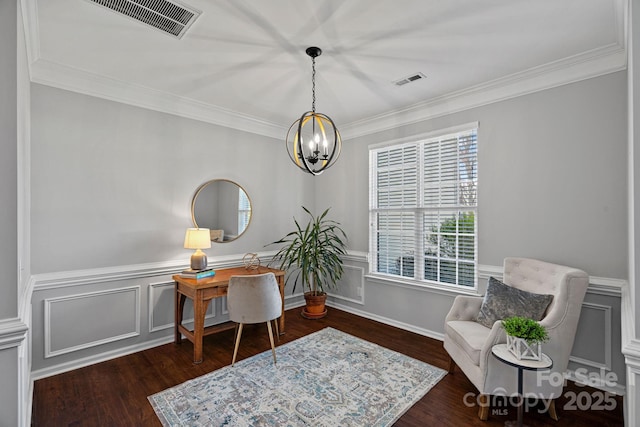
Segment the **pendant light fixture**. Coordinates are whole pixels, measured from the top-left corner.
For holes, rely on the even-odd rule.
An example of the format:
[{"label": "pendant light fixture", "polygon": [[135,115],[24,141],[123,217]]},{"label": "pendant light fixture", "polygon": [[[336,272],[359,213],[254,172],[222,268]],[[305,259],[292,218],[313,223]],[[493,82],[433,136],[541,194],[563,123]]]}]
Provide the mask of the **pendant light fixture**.
[{"label": "pendant light fixture", "polygon": [[306,49],[306,54],[312,58],[312,110],[306,112],[290,126],[286,139],[287,150],[291,159],[301,170],[317,176],[335,163],[340,155],[342,142],[340,135],[332,119],[324,114],[316,112],[315,75],[315,58],[321,55],[322,51],[317,47],[310,47]]}]

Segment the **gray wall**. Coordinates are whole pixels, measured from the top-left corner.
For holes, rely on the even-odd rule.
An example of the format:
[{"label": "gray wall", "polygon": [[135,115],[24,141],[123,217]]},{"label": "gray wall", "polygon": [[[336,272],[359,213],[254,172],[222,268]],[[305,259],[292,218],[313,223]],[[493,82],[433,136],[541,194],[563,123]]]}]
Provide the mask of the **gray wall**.
[{"label": "gray wall", "polygon": [[311,203],[312,177],[302,176],[291,166],[282,142],[269,138],[74,93],[34,84],[32,90],[32,180],[31,184],[32,270],[34,274],[185,259],[189,259],[190,251],[183,249],[184,229],[192,226],[190,212],[191,199],[198,186],[214,177],[234,180],[246,190],[253,204],[253,216],[249,232],[237,241],[215,246],[206,252],[211,257],[262,250],[265,243],[275,240],[287,230],[286,222],[307,198]]},{"label": "gray wall", "polygon": [[403,127],[346,141],[342,157],[335,166],[316,180],[316,203],[318,207],[333,206],[333,212],[344,221],[349,231],[351,248],[360,251],[368,251],[368,145],[472,122],[479,121],[478,142],[478,211],[479,233],[478,251],[480,264],[501,265],[504,256],[524,256],[550,260],[583,269],[591,275],[615,278],[627,278],[626,89],[626,73],[619,72]]},{"label": "gray wall", "polygon": [[0,168],[2,175],[0,182],[0,198],[2,205],[0,212],[0,270],[3,276],[1,287],[3,296],[0,300],[0,319],[17,317],[17,263],[17,161],[17,36],[17,10],[15,1],[9,1],[0,3],[0,19],[3,35],[0,39],[0,99]]},{"label": "gray wall", "polygon": [[[332,206],[333,215],[343,223],[350,238],[350,249],[368,252],[368,147],[373,144],[472,122],[479,121],[478,249],[480,269],[479,289],[482,293],[489,275],[499,276],[503,258],[509,256],[531,257],[584,269],[593,279],[583,307],[583,316],[571,368],[585,367],[596,372],[601,368],[614,371],[620,383],[624,383],[624,363],[620,350],[620,288],[627,277],[627,213],[626,72],[619,72],[445,116],[384,132],[348,140],[340,162],[316,180],[316,207]],[[444,319],[455,293],[389,282],[366,276],[367,261],[362,257],[349,269],[345,285],[333,301],[336,306],[437,338],[442,336]]]},{"label": "gray wall", "polygon": [[[239,263],[246,252],[271,252],[264,245],[278,239],[290,230],[292,217],[303,213],[301,204],[313,207],[312,179],[291,166],[282,141],[40,85],[33,83],[31,95],[32,126],[31,145],[31,249],[34,284],[33,303],[33,369],[36,377],[47,375],[50,368],[62,370],[171,340],[173,304],[171,275],[187,266],[192,251],[183,248],[185,229],[192,226],[190,212],[191,198],[201,184],[216,177],[230,179],[244,187],[252,202],[253,216],[247,233],[234,242],[216,244],[205,251],[213,267]],[[225,310],[219,300],[209,311],[209,324],[226,320]]]},{"label": "gray wall", "polygon": [[[584,325],[603,325],[599,337],[609,346],[608,355],[581,339],[574,357],[595,370],[599,365],[622,375],[619,335],[620,296],[615,287],[627,274],[625,73],[616,73],[371,135],[346,140],[341,160],[317,179],[304,174],[291,164],[281,141],[34,84],[32,88],[31,248],[34,277],[33,311],[33,370],[36,378],[172,340],[172,273],[187,264],[191,252],[182,248],[184,229],[190,226],[189,207],[195,188],[211,178],[228,178],[245,187],[254,207],[250,228],[241,239],[207,249],[211,264],[238,263],[244,253],[271,250],[263,246],[290,231],[293,217],[303,218],[302,204],[317,212],[331,206],[331,217],[341,222],[349,236],[352,255],[348,257],[342,289],[331,300],[332,305],[440,339],[444,320],[455,293],[368,278],[368,145],[478,120],[479,124],[479,247],[482,281],[492,274],[499,275],[504,256],[528,256],[582,268],[593,277]],[[209,311],[209,324],[226,319],[224,301],[216,301]],[[102,313],[105,307],[118,307],[118,317]],[[298,303],[298,296],[288,297],[289,307]]]},{"label": "gray wall", "polygon": [[0,286],[0,324],[2,331],[0,337],[0,384],[0,425],[9,427],[18,425],[20,417],[19,350],[11,335],[15,320],[18,316],[18,271],[17,246],[18,176],[17,161],[18,121],[17,106],[18,98],[17,89],[18,85],[17,28],[17,1],[5,1],[0,3],[0,27],[2,31],[0,40],[0,112],[0,202],[3,206],[0,210],[0,271],[2,275]]}]

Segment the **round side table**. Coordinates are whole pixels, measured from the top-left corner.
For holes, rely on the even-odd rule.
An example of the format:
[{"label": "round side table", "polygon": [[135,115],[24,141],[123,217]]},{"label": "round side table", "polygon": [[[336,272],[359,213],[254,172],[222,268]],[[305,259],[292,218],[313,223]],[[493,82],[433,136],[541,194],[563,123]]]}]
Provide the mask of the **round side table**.
[{"label": "round side table", "polygon": [[509,421],[505,421],[505,426],[510,427],[516,426],[523,427],[524,400],[523,391],[523,370],[529,370],[536,371],[551,368],[553,363],[550,357],[543,353],[540,360],[517,359],[516,356],[509,351],[506,344],[499,344],[492,347],[492,353],[497,359],[506,364],[518,368],[518,394],[520,397],[520,405],[518,406],[517,417],[517,422]]}]

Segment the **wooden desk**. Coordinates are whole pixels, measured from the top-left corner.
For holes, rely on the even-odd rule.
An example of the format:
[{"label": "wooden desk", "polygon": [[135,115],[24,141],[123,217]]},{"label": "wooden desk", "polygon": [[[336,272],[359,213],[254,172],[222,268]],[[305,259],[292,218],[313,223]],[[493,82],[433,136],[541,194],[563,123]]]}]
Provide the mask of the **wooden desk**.
[{"label": "wooden desk", "polygon": [[[227,296],[228,284],[231,276],[260,274],[271,272],[275,273],[283,303],[282,314],[279,319],[279,331],[282,335],[285,330],[284,303],[284,271],[266,267],[260,267],[254,270],[248,270],[244,266],[224,269],[216,270],[216,275],[212,277],[198,280],[182,277],[178,275],[172,276],[175,283],[175,343],[180,345],[183,335],[194,344],[194,354],[193,361],[197,364],[202,362],[203,336],[234,328],[234,322],[228,322],[204,328],[205,314],[211,299]],[[194,328],[192,332],[182,325],[184,306],[187,298],[192,299],[194,310]]]}]

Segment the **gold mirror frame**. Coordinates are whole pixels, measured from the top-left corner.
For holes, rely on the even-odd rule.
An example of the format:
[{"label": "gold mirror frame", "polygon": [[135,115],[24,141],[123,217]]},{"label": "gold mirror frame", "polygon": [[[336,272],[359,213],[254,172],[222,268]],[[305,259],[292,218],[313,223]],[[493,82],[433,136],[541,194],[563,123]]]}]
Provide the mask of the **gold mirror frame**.
[{"label": "gold mirror frame", "polygon": [[[247,192],[242,186],[235,182],[227,179],[212,179],[199,186],[195,192],[191,202],[191,215],[192,221],[195,227],[209,228],[211,231],[212,242],[219,243],[227,243],[235,240],[244,234],[249,227],[252,217],[252,202]],[[216,215],[212,212],[210,218],[203,218],[202,214],[198,215],[200,218],[200,225],[196,218],[197,214],[196,211],[202,211],[204,208],[200,205],[199,209],[196,207],[199,196],[202,201],[206,193],[206,189],[216,184],[228,183],[244,193],[248,206],[247,214],[248,216],[244,229],[239,230],[237,225],[235,229],[229,226],[225,229],[224,225]],[[238,197],[230,202],[235,205],[235,223],[239,225],[239,217],[240,213],[239,204],[240,193],[238,192]],[[210,198],[217,199],[210,208],[222,206],[229,203],[224,200],[218,200],[225,195],[215,194]],[[227,211],[231,212],[231,208]],[[231,217],[231,213],[227,216]]]}]

